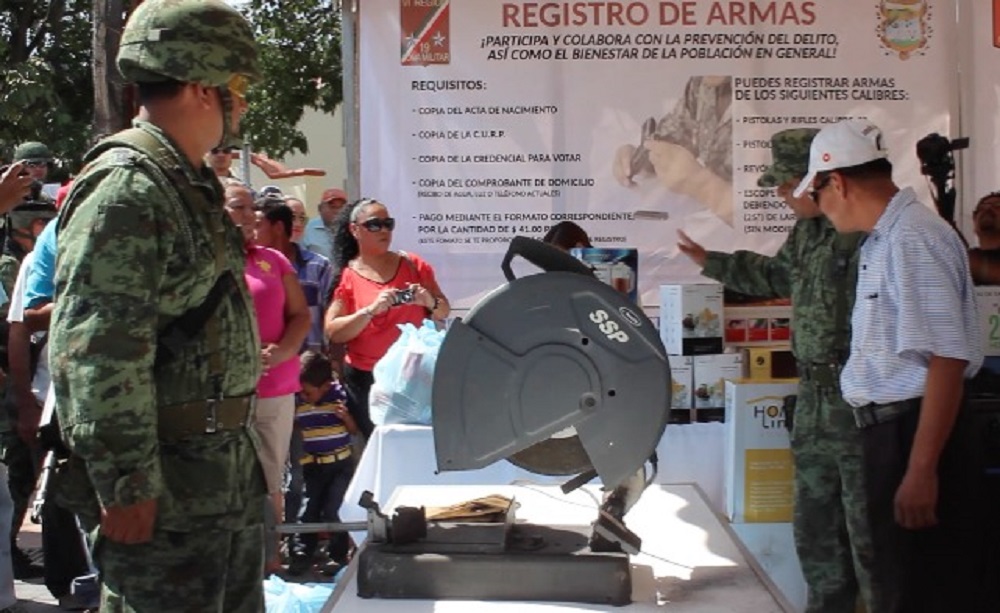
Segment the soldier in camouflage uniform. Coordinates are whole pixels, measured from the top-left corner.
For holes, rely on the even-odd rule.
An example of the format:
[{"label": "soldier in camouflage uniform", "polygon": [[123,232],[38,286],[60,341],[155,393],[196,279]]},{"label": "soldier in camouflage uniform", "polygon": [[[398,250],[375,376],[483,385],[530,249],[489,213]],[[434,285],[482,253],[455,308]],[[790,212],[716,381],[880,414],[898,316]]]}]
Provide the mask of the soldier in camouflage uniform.
[{"label": "soldier in camouflage uniform", "polygon": [[146,0],[131,15],[121,39],[117,66],[126,79],[137,83],[141,110],[133,128],[109,137],[90,152],[60,215],[56,295],[49,346],[61,437],[73,453],[58,475],[57,497],[99,532],[93,553],[102,578],[101,612],[262,612],[264,482],[252,432],[254,391],[260,372],[260,345],[253,307],[244,281],[242,239],[223,211],[223,188],[202,159],[211,148],[234,145],[248,82],[258,78],[257,53],[249,23],[221,0]]},{"label": "soldier in camouflage uniform", "polygon": [[[41,186],[45,181],[53,161],[51,152],[45,144],[37,141],[29,141],[19,145],[14,149],[13,162],[21,162],[29,176]],[[52,198],[47,195],[40,193],[36,195],[35,200],[41,200],[49,202],[53,202]]]},{"label": "soldier in camouflage uniform", "polygon": [[[36,448],[19,436],[17,424],[21,418],[37,422],[41,409],[31,392],[30,380],[33,374],[28,363],[10,363],[8,357],[8,345],[11,327],[7,320],[10,302],[6,301],[0,308],[0,365],[8,374],[8,380],[1,386],[3,407],[0,416],[0,460],[7,466],[9,478],[8,485],[14,504],[14,512],[10,534],[13,567],[16,578],[22,579],[40,576],[42,572],[17,545],[17,538],[35,488],[41,459]],[[50,202],[22,201],[6,216],[6,238],[0,258],[0,281],[7,296],[13,296],[15,283],[22,263],[27,254],[32,251],[37,237],[45,226],[56,214],[55,206]],[[27,332],[22,329],[16,342],[29,343]]]},{"label": "soldier in camouflage uniform", "polygon": [[870,612],[876,612],[871,573],[873,558],[862,470],[861,439],[850,408],[840,395],[839,372],[847,357],[856,276],[858,235],[839,235],[809,195],[794,199],[792,192],[807,171],[810,144],[818,130],[800,128],[781,131],[772,137],[772,165],[757,183],[762,187],[773,187],[799,218],[784,244],[773,258],[744,250],[733,253],[707,252],[681,232],[680,249],[703,268],[702,273],[739,292],[762,297],[791,297],[793,306],[792,350],[799,365],[800,383],[790,436],[795,465],[795,498],[794,529],[796,546],[809,591],[807,612],[853,613],[859,590]]}]

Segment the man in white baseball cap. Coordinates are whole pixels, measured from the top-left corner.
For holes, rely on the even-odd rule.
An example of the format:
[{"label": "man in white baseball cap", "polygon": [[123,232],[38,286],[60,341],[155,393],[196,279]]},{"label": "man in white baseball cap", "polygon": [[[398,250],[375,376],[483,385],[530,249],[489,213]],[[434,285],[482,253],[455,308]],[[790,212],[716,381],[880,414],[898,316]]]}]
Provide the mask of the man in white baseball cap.
[{"label": "man in white baseball cap", "polygon": [[865,478],[879,594],[887,598],[875,608],[881,613],[996,610],[982,607],[985,590],[981,530],[987,520],[981,514],[986,505],[978,501],[977,475],[966,433],[970,425],[961,408],[963,381],[978,372],[983,360],[974,292],[965,247],[957,234],[935,211],[919,202],[913,189],[895,186],[882,131],[868,120],[840,121],[821,130],[812,141],[808,171],[795,194],[809,193],[839,232],[868,232],[860,250],[850,354],[841,374],[841,389],[862,432]]},{"label": "man in white baseball cap", "polygon": [[887,159],[888,152],[884,145],[882,133],[878,127],[866,120],[853,119],[840,121],[820,131],[811,143],[809,167],[807,173],[794,192],[794,197],[799,197],[809,189],[818,173],[837,169],[857,166],[878,159]]}]

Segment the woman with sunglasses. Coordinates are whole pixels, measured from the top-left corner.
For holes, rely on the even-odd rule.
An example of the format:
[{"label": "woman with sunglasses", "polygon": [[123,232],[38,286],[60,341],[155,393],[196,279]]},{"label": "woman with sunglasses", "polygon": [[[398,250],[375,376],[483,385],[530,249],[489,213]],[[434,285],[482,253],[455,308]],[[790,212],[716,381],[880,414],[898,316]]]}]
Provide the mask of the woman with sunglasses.
[{"label": "woman with sunglasses", "polygon": [[401,333],[397,324],[410,323],[418,325],[426,318],[444,320],[451,309],[436,280],[432,267],[416,255],[392,250],[391,243],[395,220],[389,214],[385,205],[373,199],[363,199],[341,210],[334,227],[334,264],[337,271],[333,284],[335,288],[325,321],[325,332],[332,343],[346,343],[344,382],[348,392],[348,407],[366,439],[375,427],[370,419],[368,398],[373,379],[372,369]]}]

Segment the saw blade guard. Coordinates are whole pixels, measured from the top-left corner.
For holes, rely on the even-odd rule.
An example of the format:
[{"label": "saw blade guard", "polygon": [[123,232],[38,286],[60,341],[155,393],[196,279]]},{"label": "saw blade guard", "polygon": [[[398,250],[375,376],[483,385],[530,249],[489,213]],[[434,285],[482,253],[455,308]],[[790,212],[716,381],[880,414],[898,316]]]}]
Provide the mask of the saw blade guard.
[{"label": "saw blade guard", "polygon": [[[465,319],[453,322],[442,344],[435,369],[432,398],[435,447],[439,470],[467,470],[481,468],[573,427],[595,471],[607,487],[617,486],[636,472],[656,448],[668,420],[671,390],[669,363],[659,335],[646,315],[623,294],[596,279],[589,267],[561,250],[536,240],[516,236],[501,266],[509,282],[491,292],[472,308]],[[520,255],[544,271],[515,279],[509,262]],[[544,454],[538,458],[535,472],[549,473]]]}]

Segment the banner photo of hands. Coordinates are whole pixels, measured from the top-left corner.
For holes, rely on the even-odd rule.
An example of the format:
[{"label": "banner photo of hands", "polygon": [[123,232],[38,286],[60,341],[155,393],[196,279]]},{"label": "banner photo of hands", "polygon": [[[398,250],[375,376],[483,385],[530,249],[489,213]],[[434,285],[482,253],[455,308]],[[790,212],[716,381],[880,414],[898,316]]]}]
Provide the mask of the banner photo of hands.
[{"label": "banner photo of hands", "polygon": [[694,278],[700,272],[676,247],[676,229],[710,249],[775,252],[796,220],[773,188],[757,183],[770,160],[770,137],[778,131],[798,127],[821,128],[844,117],[865,117],[884,129],[899,183],[916,187],[923,201],[930,202],[914,151],[915,141],[932,131],[948,134],[957,116],[957,31],[952,0],[696,0],[451,2],[447,0],[366,0],[360,10],[361,192],[376,192],[398,206],[397,215],[408,218],[394,238],[401,247],[427,254],[457,308],[467,308],[503,281],[497,263],[513,235],[541,238],[551,225],[567,219],[583,226],[595,246],[639,249],[639,296],[645,306],[657,305],[659,284]]}]

